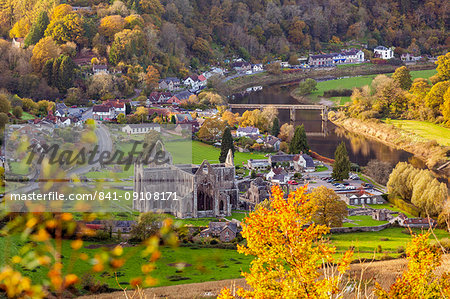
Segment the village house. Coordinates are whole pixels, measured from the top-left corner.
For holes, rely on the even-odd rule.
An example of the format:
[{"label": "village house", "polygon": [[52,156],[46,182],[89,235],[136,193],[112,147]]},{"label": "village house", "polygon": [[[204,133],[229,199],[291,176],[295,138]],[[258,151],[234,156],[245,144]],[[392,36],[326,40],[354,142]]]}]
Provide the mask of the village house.
[{"label": "village house", "polygon": [[283,170],[285,169],[281,167],[272,167],[270,171],[266,174],[266,180],[271,181],[272,181],[277,178],[278,179],[282,178],[279,176],[286,176],[288,175],[287,171]]},{"label": "village house", "polygon": [[401,55],[401,60],[405,62],[416,62],[421,60],[422,58],[422,56],[414,56],[413,54],[407,53],[405,53]]},{"label": "village house", "polygon": [[238,137],[242,137],[247,136],[245,137],[252,135],[259,134],[259,129],[255,127],[247,126],[249,127],[239,127],[236,132],[236,136]]},{"label": "village house", "polygon": [[339,53],[320,54],[316,55],[310,55],[308,63],[311,67],[321,67],[332,66],[340,64],[355,63],[360,63],[364,62],[364,52],[360,50],[346,50],[348,51],[343,51]]},{"label": "village house", "polygon": [[409,218],[402,214],[398,217],[399,225],[403,227],[416,228],[420,228],[427,229],[431,227],[435,227],[437,224],[436,220],[435,220],[431,218]]},{"label": "village house", "polygon": [[115,100],[109,100],[105,102],[104,101],[103,105],[108,107],[112,107],[114,110],[115,115],[122,113],[125,115],[126,115],[126,103],[122,100],[123,101]]},{"label": "village house", "polygon": [[145,124],[128,124],[122,127],[121,131],[128,134],[145,134],[152,130],[159,132],[161,131],[161,128],[159,124],[147,123]]},{"label": "village house", "polygon": [[277,153],[277,154],[269,156],[269,164],[273,167],[277,165],[279,165],[288,164],[290,168],[291,167],[294,165],[294,159],[295,155],[291,154]]},{"label": "village house", "polygon": [[95,63],[92,67],[92,71],[94,75],[101,74],[109,74],[108,66],[106,65],[95,65]]},{"label": "village house", "polygon": [[299,155],[295,155],[293,159],[294,163],[294,168],[296,171],[313,172],[315,171],[315,165],[313,159],[309,155],[305,154],[297,154]]},{"label": "village house", "polygon": [[162,89],[172,91],[179,89],[180,85],[180,81],[178,78],[174,77],[168,77],[164,79],[161,79],[159,82],[159,89]]},{"label": "village house", "polygon": [[157,92],[155,91],[150,94],[146,104],[149,105],[152,103],[167,103],[168,100],[172,97],[172,93],[170,92]]},{"label": "village house", "polygon": [[386,60],[392,59],[394,57],[394,53],[392,49],[382,46],[376,46],[378,47],[374,48],[374,57],[376,58],[380,58]]},{"label": "village house", "polygon": [[233,222],[228,222],[223,221],[225,222],[210,222],[208,228],[200,232],[200,236],[203,237],[217,237],[223,242],[230,242],[235,238],[236,238],[238,232],[238,228],[237,223]]},{"label": "village house", "polygon": [[255,64],[253,65],[252,66],[252,72],[254,73],[263,71],[263,65],[261,64]]},{"label": "village house", "polygon": [[94,120],[105,120],[112,119],[115,117],[114,108],[109,106],[101,105],[94,105],[92,111]]},{"label": "village house", "polygon": [[267,159],[249,159],[247,162],[247,168],[251,170],[259,170],[268,169],[266,168],[270,165]]},{"label": "village house", "polygon": [[269,135],[265,138],[264,143],[266,146],[267,147],[275,151],[279,151],[280,149],[281,140],[278,138],[271,135]]},{"label": "village house", "polygon": [[234,70],[240,73],[245,73],[243,72],[251,71],[252,67],[253,66],[249,63],[245,61],[239,61],[232,63],[231,66]]},{"label": "village house", "polygon": [[177,105],[187,101],[187,100],[194,94],[188,91],[183,91],[173,95],[168,101],[167,99],[167,103],[174,104],[176,104]]}]

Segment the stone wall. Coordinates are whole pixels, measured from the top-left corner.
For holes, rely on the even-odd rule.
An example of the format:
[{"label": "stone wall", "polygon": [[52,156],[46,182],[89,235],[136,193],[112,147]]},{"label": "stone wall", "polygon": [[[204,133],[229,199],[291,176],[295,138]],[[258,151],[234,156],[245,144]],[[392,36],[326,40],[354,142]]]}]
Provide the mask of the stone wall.
[{"label": "stone wall", "polygon": [[375,232],[383,230],[391,226],[393,224],[389,223],[387,223],[378,226],[374,226],[366,227],[368,226],[360,227],[338,227],[330,228],[330,233],[344,233],[363,232]]}]

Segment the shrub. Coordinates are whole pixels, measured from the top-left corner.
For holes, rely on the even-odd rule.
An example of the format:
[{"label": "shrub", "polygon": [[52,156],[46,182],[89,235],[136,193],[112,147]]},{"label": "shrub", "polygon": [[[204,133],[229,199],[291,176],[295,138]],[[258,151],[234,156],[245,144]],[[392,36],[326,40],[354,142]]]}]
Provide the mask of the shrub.
[{"label": "shrub", "polygon": [[341,96],[344,97],[348,97],[352,95],[353,90],[351,89],[333,89],[325,91],[323,96],[327,98],[332,97],[337,97]]}]

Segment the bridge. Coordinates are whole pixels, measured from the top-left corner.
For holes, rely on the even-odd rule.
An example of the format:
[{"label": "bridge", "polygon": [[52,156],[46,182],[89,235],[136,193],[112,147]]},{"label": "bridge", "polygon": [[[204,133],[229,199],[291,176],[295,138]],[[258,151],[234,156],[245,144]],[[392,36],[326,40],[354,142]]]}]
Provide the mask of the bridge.
[{"label": "bridge", "polygon": [[327,121],[328,117],[327,106],[323,105],[300,105],[280,104],[229,104],[229,107],[233,109],[263,109],[266,107],[273,107],[277,109],[290,109],[290,121],[295,123],[295,115],[296,110],[320,110],[321,112],[322,121]]}]

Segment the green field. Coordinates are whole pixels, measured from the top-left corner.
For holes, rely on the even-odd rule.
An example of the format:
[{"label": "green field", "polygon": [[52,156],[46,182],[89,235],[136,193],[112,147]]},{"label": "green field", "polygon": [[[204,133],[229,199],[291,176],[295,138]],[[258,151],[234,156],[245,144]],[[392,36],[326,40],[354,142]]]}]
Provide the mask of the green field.
[{"label": "green field", "polygon": [[[307,96],[314,101],[316,101],[324,95],[324,91],[335,89],[352,89],[356,87],[361,87],[366,85],[370,85],[372,81],[377,75],[369,75],[365,76],[361,76],[348,78],[344,78],[335,80],[323,81],[317,83],[317,90]],[[436,70],[432,69],[433,70],[411,71],[411,76],[412,80],[419,78],[428,78],[436,73]],[[350,97],[336,97],[332,98],[327,98],[340,105],[342,105],[349,101],[350,101]],[[386,75],[390,76],[393,74],[388,74]]]},{"label": "green field", "polygon": [[441,145],[450,146],[450,129],[442,127],[438,125],[424,121],[408,120],[389,120],[389,124],[390,123],[408,132],[412,132],[422,138],[426,141],[435,140]]},{"label": "green field", "polygon": [[10,168],[10,173],[12,174],[21,175],[25,175],[29,174],[29,165],[25,164],[26,160],[21,161],[23,162],[9,162]]},{"label": "green field", "polygon": [[[192,145],[193,163],[195,164],[199,164],[205,159],[213,163],[217,163],[220,161],[218,160],[220,153],[220,148],[217,148],[211,145],[206,144],[198,141],[192,141]],[[245,163],[250,159],[265,159],[264,153],[257,153],[249,152],[247,153],[235,152],[234,162],[237,167],[237,165],[241,166]]]},{"label": "green field", "polygon": [[[386,254],[392,257],[398,257],[400,254],[398,250],[401,245],[405,249],[407,244],[411,239],[411,235],[407,234],[405,228],[388,228],[378,232],[362,232],[342,234],[333,234],[328,237],[332,245],[336,246],[338,253],[342,253],[349,249],[349,248],[354,245],[355,259],[362,258],[370,258],[374,257],[374,253],[380,245],[383,252],[376,253],[376,257],[378,258]],[[434,232],[439,239],[447,238],[449,237],[449,233],[443,230],[436,229]],[[422,231],[416,229],[412,232],[419,233]],[[432,235],[429,240],[435,240]]]},{"label": "green field", "polygon": [[347,218],[352,221],[354,222],[352,223],[345,223],[344,222],[343,227],[349,227],[368,226],[376,226],[384,224],[388,222],[389,221],[378,221],[371,218],[373,217],[369,216],[348,216]]},{"label": "green field", "polygon": [[[176,248],[162,247],[162,258],[156,262],[157,269],[152,272],[153,277],[157,278],[160,286],[236,278],[240,277],[241,271],[247,271],[252,257],[238,254],[236,250],[211,248],[200,248],[195,247],[180,247]],[[403,228],[389,228],[379,232],[368,232],[326,235],[324,239],[329,240],[329,245],[337,247],[336,257],[340,257],[348,248],[354,248],[354,259],[366,258],[370,259],[374,257],[380,258],[386,255],[393,257],[399,257],[402,252],[398,249],[405,248],[411,237]],[[127,260],[124,266],[116,273],[111,270],[106,270],[100,273],[94,274],[95,280],[107,284],[112,288],[118,288],[115,276],[117,275],[118,282],[124,287],[128,287],[129,280],[139,275],[141,267],[146,261],[139,254],[142,248],[140,246],[124,248],[124,256]],[[63,264],[65,273],[69,271],[78,275],[82,281],[88,280],[85,276],[91,269],[90,259],[83,261],[78,259],[74,262],[69,240],[63,240],[62,247]],[[4,265],[9,258],[16,254],[25,243],[19,236],[0,238],[0,264]],[[16,268],[36,282],[46,279],[47,269],[38,268],[34,271],[27,270],[21,267]],[[100,245],[114,244],[111,240],[104,243],[85,242],[80,252],[88,254],[91,258],[96,254],[102,252],[102,248],[89,249],[85,247],[93,244]],[[434,230],[438,238],[448,238],[448,233],[442,230]],[[183,269],[174,268],[174,263],[188,263]]]}]

